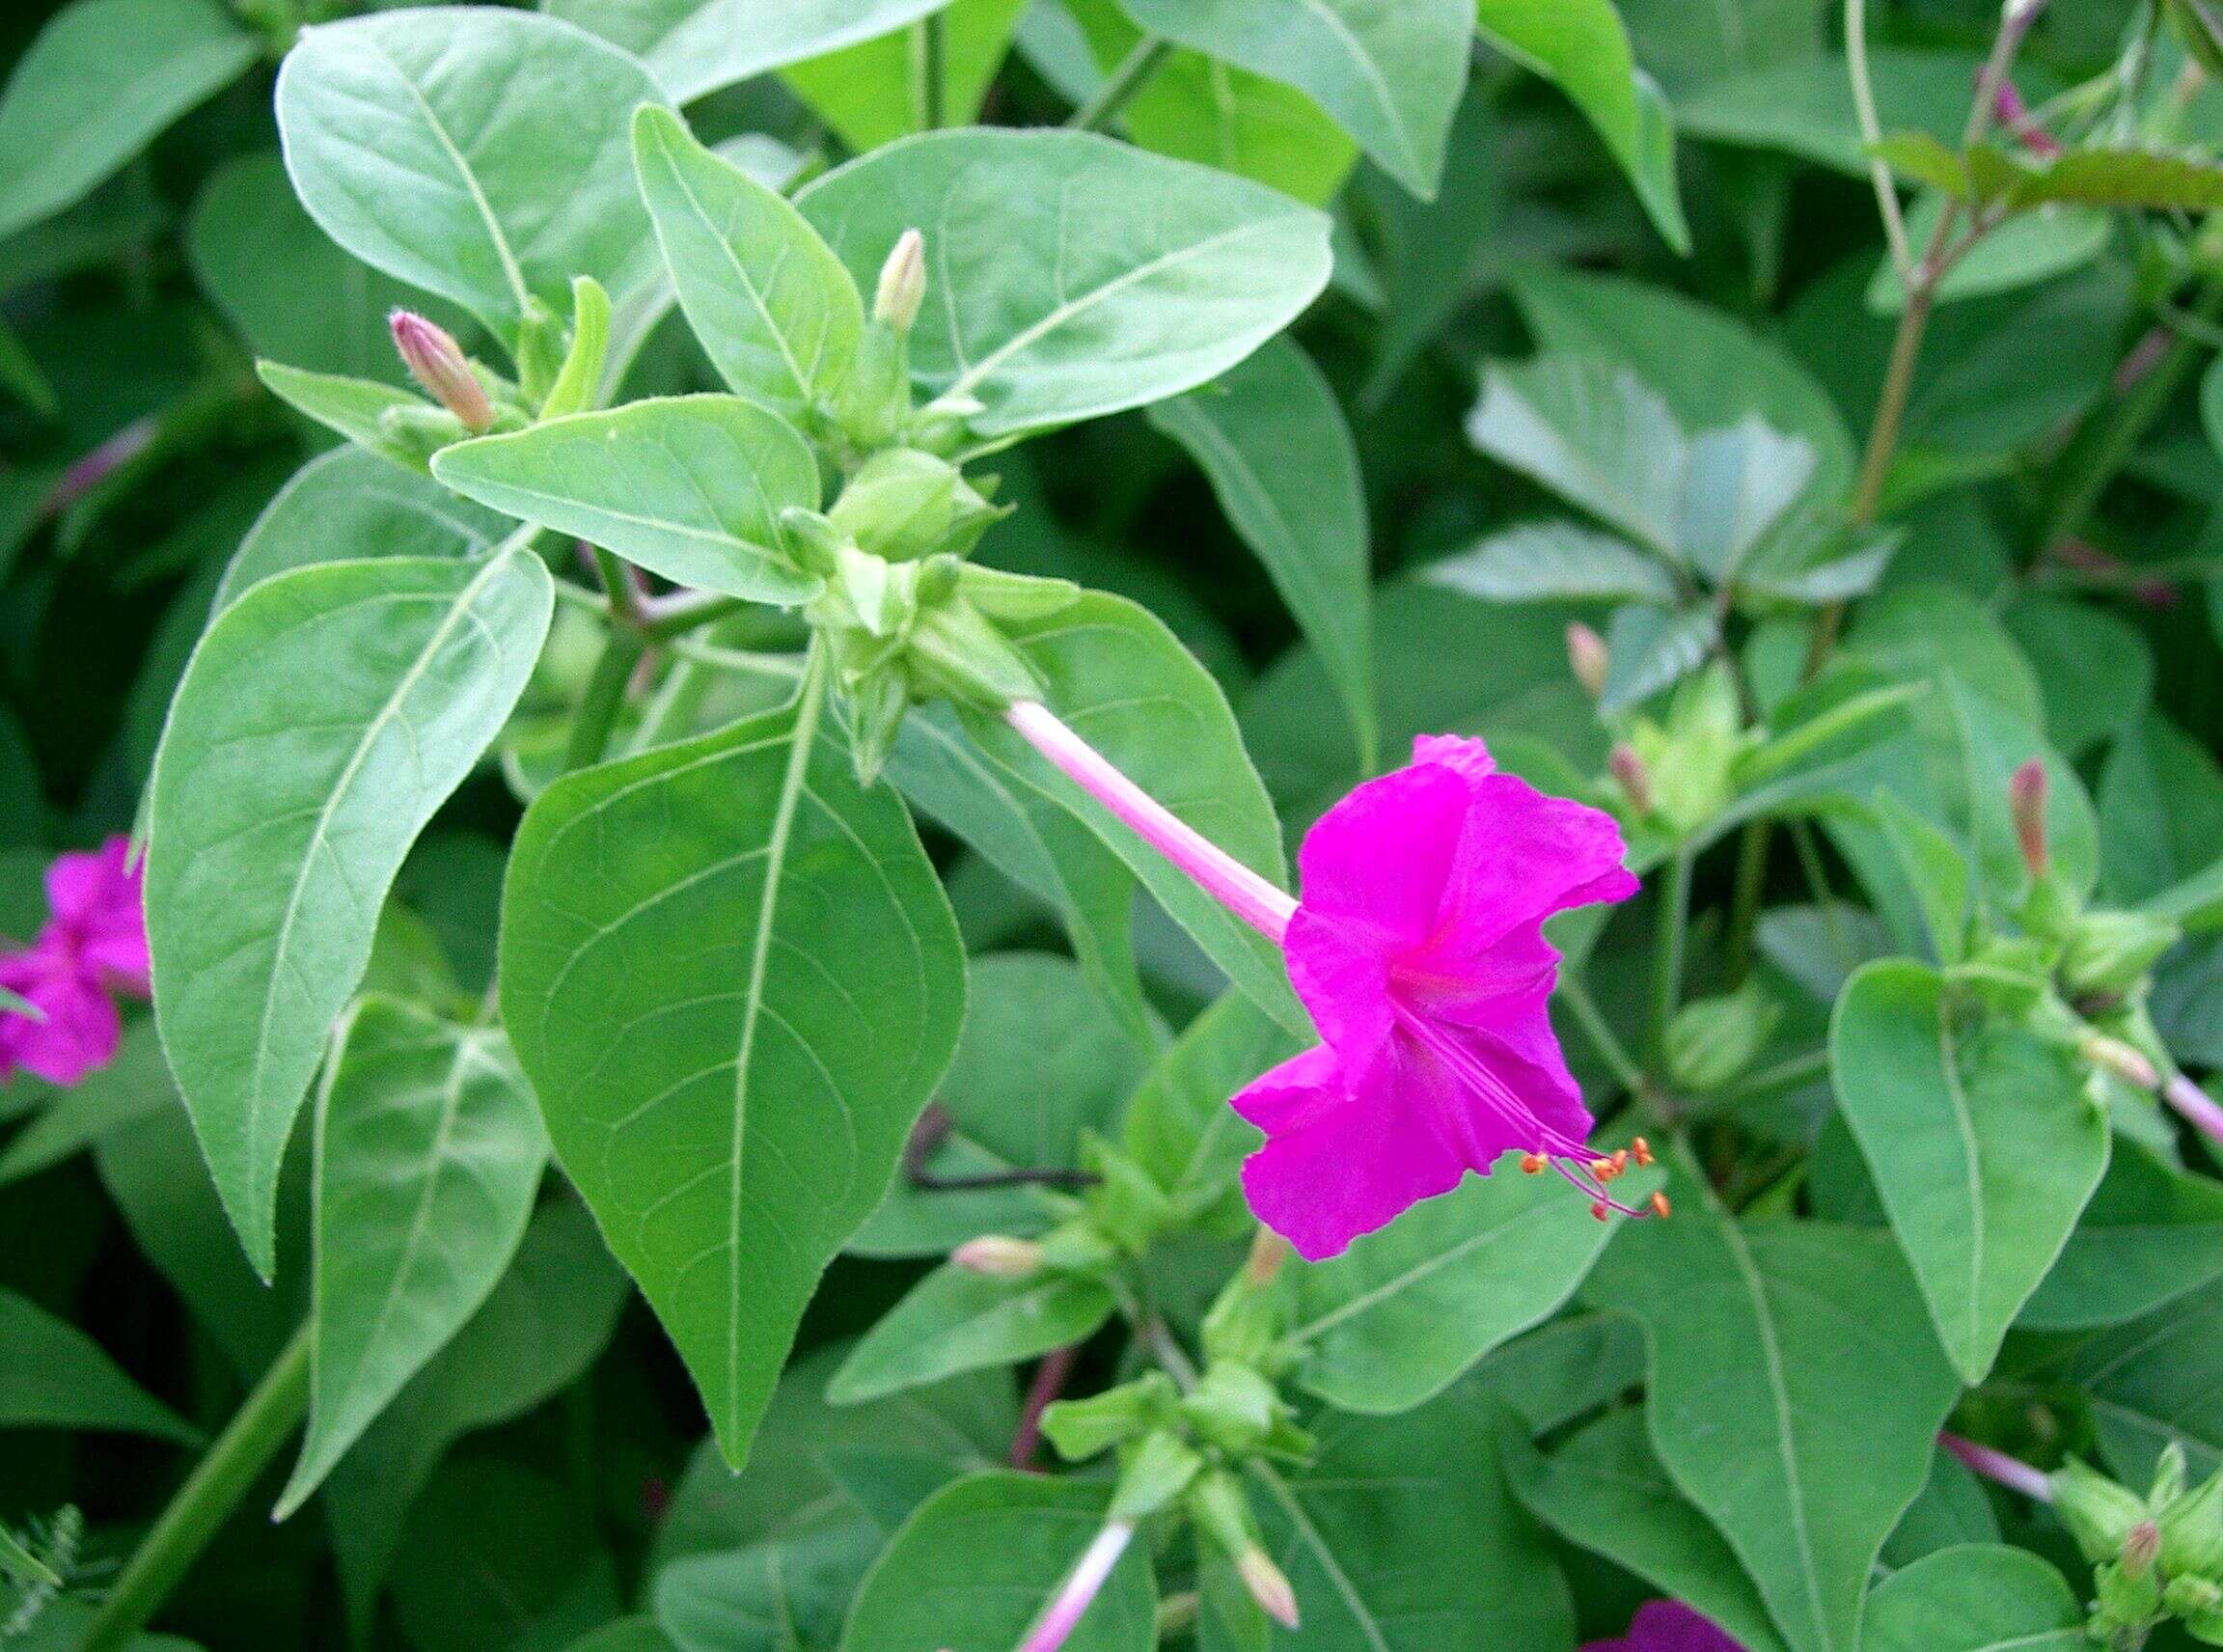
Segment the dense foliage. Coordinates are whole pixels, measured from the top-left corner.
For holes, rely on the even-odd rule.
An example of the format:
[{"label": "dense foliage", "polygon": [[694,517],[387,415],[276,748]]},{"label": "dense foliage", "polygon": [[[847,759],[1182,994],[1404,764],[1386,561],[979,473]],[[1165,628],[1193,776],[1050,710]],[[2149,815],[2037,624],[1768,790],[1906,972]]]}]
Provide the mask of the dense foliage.
[{"label": "dense foliage", "polygon": [[2223,1645],[2223,1111],[2197,1080],[2223,1063],[2223,14],[2202,0],[545,0],[539,10],[288,0],[70,0],[0,17],[0,1646],[710,1652],[1942,1652]]}]

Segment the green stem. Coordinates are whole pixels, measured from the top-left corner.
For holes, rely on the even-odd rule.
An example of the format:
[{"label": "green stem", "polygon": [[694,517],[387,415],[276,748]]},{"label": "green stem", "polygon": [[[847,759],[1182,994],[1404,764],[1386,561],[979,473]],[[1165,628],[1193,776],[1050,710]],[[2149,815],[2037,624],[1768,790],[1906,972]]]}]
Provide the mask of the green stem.
[{"label": "green stem", "polygon": [[[2041,552],[2048,552],[2080,533],[2111,482],[2168,405],[2206,344],[2193,334],[2176,330],[2161,359],[2127,393],[2093,414],[2078,431],[2055,473],[2063,479],[2045,515],[2040,540]],[[2203,289],[2191,312],[2194,318],[2206,324],[2223,317],[2223,281],[2212,281]]]},{"label": "green stem", "polygon": [[310,1325],[304,1322],[144,1538],[99,1610],[79,1652],[119,1652],[148,1621],[214,1537],[302,1420],[308,1403],[311,1352]]},{"label": "green stem", "polygon": [[1639,1097],[1647,1090],[1643,1070],[1605,1016],[1581,976],[1571,971],[1561,976],[1557,989],[1598,1056],[1629,1093]]},{"label": "green stem", "polygon": [[1092,97],[1065,123],[1070,129],[1103,131],[1131,99],[1171,50],[1169,41],[1146,33],[1113,70]]},{"label": "green stem", "polygon": [[1757,818],[1746,825],[1742,834],[1733,889],[1731,913],[1726,944],[1727,985],[1733,989],[1742,983],[1750,968],[1754,931],[1765,888],[1768,865],[1772,840],[1772,822]]},{"label": "green stem", "polygon": [[642,619],[639,627],[643,636],[651,642],[664,642],[701,628],[748,609],[752,605],[743,598],[713,595]]},{"label": "green stem", "polygon": [[1666,1072],[1667,1032],[1681,1001],[1686,928],[1688,923],[1693,858],[1690,849],[1680,847],[1668,865],[1656,929],[1651,1036],[1651,1045],[1656,1070]]},{"label": "green stem", "polygon": [[936,11],[915,25],[912,40],[912,56],[914,78],[914,106],[919,113],[920,130],[938,130],[947,124],[947,19],[945,12]]},{"label": "green stem", "polygon": [[575,715],[564,753],[563,772],[567,773],[600,761],[608,745],[634,672],[645,651],[645,640],[637,630],[622,626],[614,628],[605,643]]}]

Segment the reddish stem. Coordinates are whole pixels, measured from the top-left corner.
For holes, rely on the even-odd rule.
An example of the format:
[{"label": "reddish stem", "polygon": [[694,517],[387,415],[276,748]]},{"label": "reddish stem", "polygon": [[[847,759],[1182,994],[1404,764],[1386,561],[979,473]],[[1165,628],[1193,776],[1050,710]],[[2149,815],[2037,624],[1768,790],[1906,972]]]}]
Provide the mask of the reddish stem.
[{"label": "reddish stem", "polygon": [[1041,1440],[1041,1419],[1045,1410],[1060,1396],[1081,1350],[1079,1342],[1053,1350],[1038,1363],[1023,1404],[1021,1417],[1007,1456],[1011,1467],[1023,1471],[1033,1471]]}]

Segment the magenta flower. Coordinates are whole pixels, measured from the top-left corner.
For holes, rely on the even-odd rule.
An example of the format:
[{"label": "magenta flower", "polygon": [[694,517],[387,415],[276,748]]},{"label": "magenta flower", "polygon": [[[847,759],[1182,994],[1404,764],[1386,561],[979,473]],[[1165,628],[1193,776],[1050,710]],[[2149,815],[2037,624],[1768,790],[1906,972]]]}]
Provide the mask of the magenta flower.
[{"label": "magenta flower", "polygon": [[51,918],[30,947],[0,958],[0,984],[34,1006],[39,1015],[0,1010],[0,1081],[21,1068],[56,1085],[73,1085],[113,1058],[121,1033],[121,1018],[111,994],[147,996],[149,964],[138,868],[127,867],[128,842],[118,835],[94,851],[60,855],[45,873]]},{"label": "magenta flower", "polygon": [[1524,1170],[1554,1169],[1592,1200],[1597,1214],[1637,1214],[1606,1190],[1627,1160],[1595,1156],[1584,1141],[1593,1121],[1562,1059],[1546,1008],[1560,959],[1540,927],[1554,912],[1634,894],[1616,823],[1602,811],[1546,795],[1496,768],[1481,740],[1421,736],[1410,767],[1358,786],[1314,825],[1300,853],[1304,899],[1293,900],[1170,814],[1038,703],[1018,702],[1004,717],[1035,749],[1244,921],[1283,946],[1289,977],[1325,1041],[1260,1077],[1232,1099],[1236,1111],[1267,1133],[1268,1143],[1245,1163],[1243,1182],[1253,1212],[1309,1260],[1333,1255],[1418,1201],[1452,1190],[1469,1170],[1486,1175],[1506,1151],[1523,1152]]},{"label": "magenta flower", "polygon": [[1703,1616],[1677,1601],[1654,1600],[1640,1607],[1633,1619],[1627,1636],[1617,1640],[1589,1642],[1581,1652],[1744,1652],[1740,1644]]},{"label": "magenta flower", "polygon": [[1418,1201],[1452,1190],[1468,1170],[1487,1174],[1505,1152],[1522,1152],[1530,1170],[1552,1165],[1599,1206],[1630,1212],[1606,1191],[1618,1168],[1584,1145],[1593,1121],[1563,1060],[1547,1010],[1560,955],[1542,935],[1543,920],[1571,906],[1625,899],[1636,890],[1614,820],[1601,811],[1545,794],[1496,768],[1482,741],[1423,735],[1409,767],[1358,786],[1315,824],[1301,849],[1302,897],[1284,941],[1289,976],[1325,1041],[1256,1079],[1232,1100],[1237,1112],[1268,1134],[1267,1145],[1245,1163],[1243,1181],[1253,1211],[1308,1260],[1333,1255]]}]

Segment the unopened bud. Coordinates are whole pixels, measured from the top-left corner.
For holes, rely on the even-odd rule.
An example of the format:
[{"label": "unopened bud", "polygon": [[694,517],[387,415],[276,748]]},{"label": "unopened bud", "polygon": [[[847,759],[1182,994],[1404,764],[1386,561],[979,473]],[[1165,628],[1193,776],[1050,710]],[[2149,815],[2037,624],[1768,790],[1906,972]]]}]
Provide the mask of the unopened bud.
[{"label": "unopened bud", "polygon": [[2160,1514],[2156,1531],[2160,1556],[2170,1575],[2195,1574],[2223,1577],[2223,1471],[2219,1471],[2196,1490],[2175,1499]]},{"label": "unopened bud", "polygon": [[1566,642],[1570,665],[1574,675],[1593,700],[1602,699],[1607,678],[1608,657],[1606,644],[1597,631],[1580,621],[1572,621],[1566,628]]},{"label": "unopened bud", "polygon": [[398,307],[390,313],[389,323],[394,343],[408,371],[428,395],[473,432],[483,432],[491,427],[495,415],[485,391],[472,371],[457,341],[443,328],[422,317]]},{"label": "unopened bud", "polygon": [[2134,1525],[2124,1539],[2120,1553],[2120,1563],[2127,1575],[2134,1579],[2143,1578],[2151,1571],[2158,1558],[2161,1547],[2161,1534],[2155,1522],[2150,1519]]},{"label": "unopened bud", "polygon": [[1654,793],[1648,768],[1633,748],[1625,742],[1613,746],[1608,761],[1609,770],[1638,813],[1649,814],[1654,807]]},{"label": "unopened bud", "polygon": [[1286,1576],[1262,1549],[1254,1545],[1243,1552],[1237,1562],[1237,1570],[1249,1596],[1271,1619],[1293,1631],[1300,1626],[1300,1615],[1292,1585]]},{"label": "unopened bud", "polygon": [[2009,800],[2016,835],[2026,868],[2033,879],[2043,879],[2050,868],[2046,828],[2047,773],[2041,759],[2033,757],[2017,767],[2009,781]]},{"label": "unopened bud", "polygon": [[[2180,1576],[2171,1579],[2164,1591],[2163,1604],[2170,1612],[2188,1619],[2210,1616],[2223,1607],[2223,1587],[2208,1578],[2196,1576]],[[2212,1638],[2208,1638],[2208,1643],[2214,1644]]]},{"label": "unopened bud", "polygon": [[1291,1253],[1289,1243],[1272,1229],[1261,1226],[1253,1239],[1245,1267],[1246,1280],[1254,1288],[1264,1289],[1275,1281]]},{"label": "unopened bud", "polygon": [[898,334],[906,334],[915,322],[922,303],[925,281],[922,234],[914,227],[903,231],[884,262],[879,275],[874,303],[873,317]]},{"label": "unopened bud", "polygon": [[1043,1249],[1038,1243],[1010,1237],[990,1235],[976,1238],[959,1245],[951,1254],[950,1261],[961,1269],[987,1277],[1011,1280],[1027,1279],[1039,1271],[1043,1263]]},{"label": "unopened bud", "polygon": [[2120,1557],[2134,1528],[2149,1517],[2146,1503],[2133,1493],[2077,1459],[2072,1459],[2051,1476],[2052,1503],[2087,1559],[2097,1564]]},{"label": "unopened bud", "polygon": [[2152,1061],[2141,1052],[2121,1040],[2096,1032],[2088,1032],[2078,1041],[2078,1051],[2090,1063],[2138,1088],[2150,1090],[2159,1088],[2159,1076]]}]

